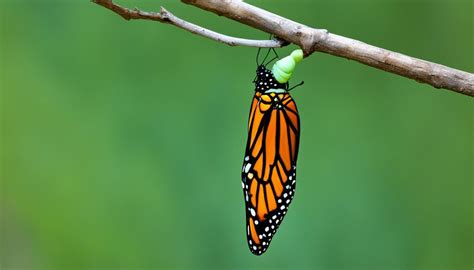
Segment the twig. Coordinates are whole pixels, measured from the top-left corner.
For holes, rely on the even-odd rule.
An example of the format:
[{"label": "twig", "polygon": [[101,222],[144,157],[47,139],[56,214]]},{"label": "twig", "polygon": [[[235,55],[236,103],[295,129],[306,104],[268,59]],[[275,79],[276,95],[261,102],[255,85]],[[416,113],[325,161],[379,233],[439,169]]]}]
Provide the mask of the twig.
[{"label": "twig", "polygon": [[163,7],[160,8],[160,12],[147,12],[137,9],[139,8],[132,9],[126,8],[114,3],[112,0],[93,0],[91,1],[106,8],[116,13],[126,20],[139,19],[151,20],[171,24],[192,33],[232,46],[246,46],[266,48],[279,48],[287,45],[290,43],[278,38],[274,38],[270,40],[255,40],[233,37],[216,32],[191,23],[177,17]]},{"label": "twig", "polygon": [[429,84],[436,88],[443,88],[474,97],[474,74],[408,56],[377,47],[352,39],[330,33],[326,30],[312,28],[285,18],[238,0],[182,0],[182,2],[193,5],[269,33],[300,46],[307,56],[316,51],[323,52],[353,60],[389,72],[413,79],[420,82]]}]

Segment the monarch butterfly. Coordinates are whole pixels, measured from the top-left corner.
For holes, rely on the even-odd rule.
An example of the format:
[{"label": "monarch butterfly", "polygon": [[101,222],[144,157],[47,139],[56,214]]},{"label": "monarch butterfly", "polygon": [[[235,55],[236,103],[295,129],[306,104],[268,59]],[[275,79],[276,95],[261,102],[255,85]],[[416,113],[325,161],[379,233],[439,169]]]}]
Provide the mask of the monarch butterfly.
[{"label": "monarch butterfly", "polygon": [[299,144],[300,130],[299,114],[294,101],[288,91],[299,85],[290,88],[288,83],[296,64],[302,60],[304,53],[300,50],[295,50],[290,55],[279,60],[273,65],[272,70],[267,69],[264,63],[268,53],[262,63],[257,65],[255,84],[255,94],[252,101],[248,124],[248,137],[242,171],[242,186],[244,193],[246,212],[246,220],[247,238],[250,251],[256,255],[261,255],[266,251],[285,215],[295,193],[296,165]]}]

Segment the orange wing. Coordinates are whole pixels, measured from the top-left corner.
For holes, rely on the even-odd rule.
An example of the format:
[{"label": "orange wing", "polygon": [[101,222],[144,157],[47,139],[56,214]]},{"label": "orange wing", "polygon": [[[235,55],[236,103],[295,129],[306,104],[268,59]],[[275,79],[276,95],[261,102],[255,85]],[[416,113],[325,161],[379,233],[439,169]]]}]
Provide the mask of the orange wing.
[{"label": "orange wing", "polygon": [[266,251],[276,231],[281,223],[292,200],[295,192],[295,181],[296,165],[299,143],[299,136],[300,132],[299,117],[295,102],[288,93],[275,94],[277,93],[264,94],[257,92],[253,99],[249,117],[248,132],[248,138],[242,173],[242,183],[245,199],[247,223],[247,237],[250,249],[253,254],[260,255]]}]

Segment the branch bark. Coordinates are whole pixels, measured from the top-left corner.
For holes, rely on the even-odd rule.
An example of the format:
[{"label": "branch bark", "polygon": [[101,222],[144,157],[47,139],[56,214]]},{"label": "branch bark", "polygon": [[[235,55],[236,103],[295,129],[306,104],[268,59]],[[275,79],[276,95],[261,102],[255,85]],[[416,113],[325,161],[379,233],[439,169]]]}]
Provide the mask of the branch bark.
[{"label": "branch bark", "polygon": [[317,29],[301,24],[238,0],[180,0],[183,2],[231,19],[271,34],[278,38],[271,40],[251,40],[232,37],[215,32],[185,21],[175,16],[162,7],[160,13],[146,12],[136,9],[132,10],[115,4],[110,0],[92,0],[92,1],[113,11],[127,20],[136,19],[147,19],[171,24],[188,31],[232,46],[239,45],[259,47],[281,47],[291,43],[298,45],[303,49],[306,57],[316,51],[322,52],[356,61],[379,69],[413,79],[419,82],[428,84],[436,88],[443,88],[470,96],[474,96],[474,74],[405,55],[364,43],[360,41],[331,33],[324,29]]},{"label": "branch bark", "polygon": [[137,8],[131,9],[123,7],[115,3],[111,0],[93,0],[91,1],[106,8],[116,13],[126,20],[133,20],[138,19],[151,20],[171,24],[187,31],[231,46],[246,46],[266,48],[279,48],[287,45],[290,43],[278,38],[274,38],[270,40],[256,40],[239,38],[221,34],[186,21],[181,19],[162,7],[160,8],[160,12],[147,12],[140,10]]}]

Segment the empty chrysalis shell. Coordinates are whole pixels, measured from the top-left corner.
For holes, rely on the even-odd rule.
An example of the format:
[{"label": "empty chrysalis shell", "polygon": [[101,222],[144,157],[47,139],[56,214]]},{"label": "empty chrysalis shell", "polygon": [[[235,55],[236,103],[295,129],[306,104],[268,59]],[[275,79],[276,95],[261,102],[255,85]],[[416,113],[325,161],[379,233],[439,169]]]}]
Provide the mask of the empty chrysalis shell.
[{"label": "empty chrysalis shell", "polygon": [[290,55],[283,58],[274,63],[273,67],[272,68],[272,72],[276,80],[280,83],[286,83],[290,78],[295,68],[296,64],[300,62],[303,58],[303,51],[300,49],[296,50],[294,50]]}]

